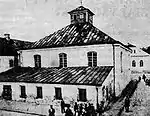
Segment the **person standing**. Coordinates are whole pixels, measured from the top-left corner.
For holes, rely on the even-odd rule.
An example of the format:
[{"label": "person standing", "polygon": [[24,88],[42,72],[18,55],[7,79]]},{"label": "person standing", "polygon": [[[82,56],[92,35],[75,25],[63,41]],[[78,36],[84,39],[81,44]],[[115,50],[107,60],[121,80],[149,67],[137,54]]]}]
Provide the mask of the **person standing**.
[{"label": "person standing", "polygon": [[82,116],[83,107],[82,103],[79,105],[78,116]]},{"label": "person standing", "polygon": [[49,114],[49,116],[55,116],[55,110],[52,105],[50,105]]},{"label": "person standing", "polygon": [[128,112],[129,112],[130,102],[130,100],[129,96],[126,96],[125,101],[125,111]]},{"label": "person standing", "polygon": [[91,116],[96,116],[95,108],[94,107],[92,103],[91,105]]},{"label": "person standing", "polygon": [[76,115],[78,111],[78,105],[76,101],[74,107],[74,112],[75,114],[73,115],[77,116]]},{"label": "person standing", "polygon": [[65,103],[63,99],[61,101],[61,113],[65,113]]},{"label": "person standing", "polygon": [[86,103],[84,108],[85,114],[84,112],[85,116],[89,115],[87,114],[88,112],[88,107]]},{"label": "person standing", "polygon": [[97,111],[99,114],[99,116],[103,113],[104,109],[104,101],[101,101],[101,102],[97,110],[99,111]]},{"label": "person standing", "polygon": [[73,113],[71,109],[70,110],[70,105],[68,105],[65,113],[65,116],[73,116]]},{"label": "person standing", "polygon": [[86,116],[91,116],[92,112],[91,104],[89,102],[87,109],[87,111]]}]

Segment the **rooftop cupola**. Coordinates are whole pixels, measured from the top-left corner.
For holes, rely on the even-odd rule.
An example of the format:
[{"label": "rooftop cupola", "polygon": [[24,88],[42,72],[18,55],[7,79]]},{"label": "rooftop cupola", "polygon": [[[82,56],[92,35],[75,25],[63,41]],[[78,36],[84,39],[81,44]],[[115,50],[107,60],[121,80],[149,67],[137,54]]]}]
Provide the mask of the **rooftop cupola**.
[{"label": "rooftop cupola", "polygon": [[93,24],[93,17],[94,13],[87,8],[83,7],[84,6],[79,6],[79,7],[67,13],[71,14],[70,15],[71,19],[71,24],[82,23],[89,22],[89,23]]}]

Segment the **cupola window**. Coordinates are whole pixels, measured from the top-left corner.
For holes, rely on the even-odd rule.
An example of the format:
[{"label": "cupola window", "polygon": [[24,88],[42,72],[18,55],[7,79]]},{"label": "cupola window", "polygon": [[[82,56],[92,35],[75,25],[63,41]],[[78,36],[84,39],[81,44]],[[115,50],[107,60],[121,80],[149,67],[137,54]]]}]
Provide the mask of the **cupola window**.
[{"label": "cupola window", "polygon": [[84,18],[84,14],[80,14],[80,18],[83,19]]}]

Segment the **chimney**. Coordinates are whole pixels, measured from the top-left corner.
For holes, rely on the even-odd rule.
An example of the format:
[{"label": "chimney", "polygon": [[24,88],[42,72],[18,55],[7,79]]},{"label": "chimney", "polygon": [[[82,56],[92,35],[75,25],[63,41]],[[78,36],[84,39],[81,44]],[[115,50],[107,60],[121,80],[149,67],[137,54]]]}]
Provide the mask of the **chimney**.
[{"label": "chimney", "polygon": [[4,37],[7,39],[5,40],[10,40],[10,34],[4,34]]}]

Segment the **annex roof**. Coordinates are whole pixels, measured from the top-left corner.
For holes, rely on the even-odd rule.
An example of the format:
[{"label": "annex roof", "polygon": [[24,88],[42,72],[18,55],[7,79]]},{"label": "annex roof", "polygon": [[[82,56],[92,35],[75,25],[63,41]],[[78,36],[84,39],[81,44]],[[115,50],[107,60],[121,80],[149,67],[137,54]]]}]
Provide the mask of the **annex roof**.
[{"label": "annex roof", "polygon": [[20,82],[33,83],[37,83],[56,84],[62,84],[87,85],[101,85],[107,77],[112,69],[114,67],[110,66],[101,66],[99,67],[73,67],[55,68],[42,68],[36,69],[38,68],[24,67],[19,67],[14,68],[2,73],[0,73],[0,82]]},{"label": "annex roof", "polygon": [[35,42],[25,41],[24,41],[16,39],[12,39],[14,42],[14,46],[16,50],[24,49],[27,48],[33,44]]},{"label": "annex roof", "polygon": [[92,45],[95,44],[120,44],[124,45],[120,42],[115,40],[103,32],[101,31],[97,28],[92,25],[93,24],[87,23],[79,23],[75,24],[71,24],[65,27],[60,30],[57,31],[52,34],[41,39],[33,44],[29,47],[27,48],[30,49],[47,48],[59,47],[72,46]]},{"label": "annex roof", "polygon": [[11,39],[7,40],[6,38],[2,37],[0,37],[0,56],[16,56],[17,54],[17,50],[23,49],[30,46],[32,43],[33,45],[33,42],[23,41],[15,39]]}]

